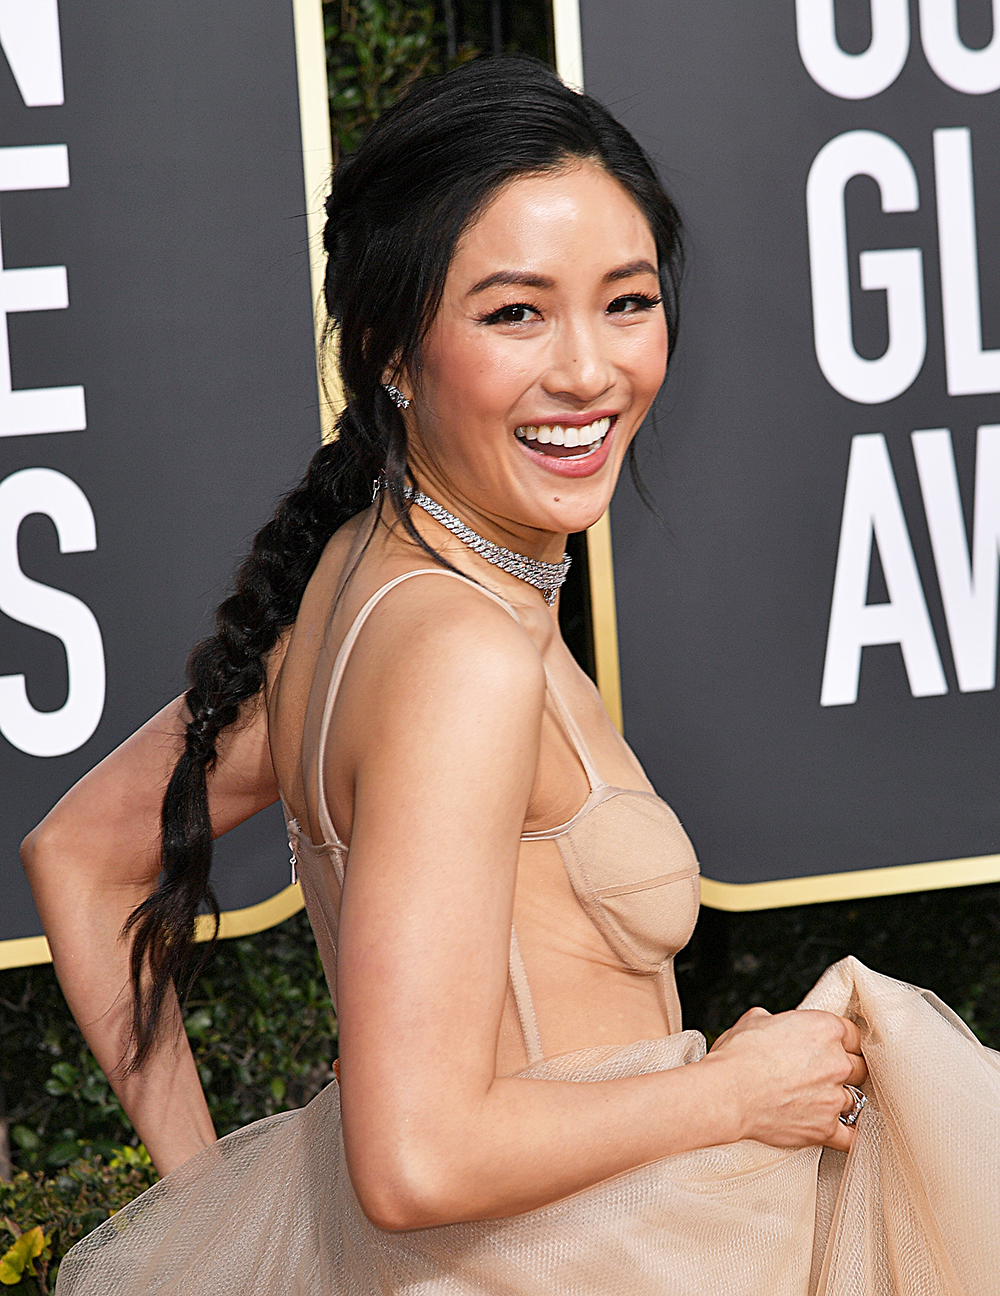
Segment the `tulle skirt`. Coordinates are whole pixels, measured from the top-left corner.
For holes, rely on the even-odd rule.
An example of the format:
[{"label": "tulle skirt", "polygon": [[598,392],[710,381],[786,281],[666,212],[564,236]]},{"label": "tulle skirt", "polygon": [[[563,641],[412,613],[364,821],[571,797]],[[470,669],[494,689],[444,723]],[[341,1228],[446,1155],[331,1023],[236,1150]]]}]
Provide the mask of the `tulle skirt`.
[{"label": "tulle skirt", "polygon": [[[77,1244],[62,1262],[56,1296],[372,1296],[473,1296],[707,1296],[994,1296],[1000,1288],[1000,1055],[982,1047],[958,1018],[933,995],[872,972],[853,958],[830,967],[801,1006],[849,1015],[861,1026],[870,1098],[851,1155],[816,1149],[777,1150],[750,1140],[677,1155],[615,1177],[542,1209],[503,1219],[388,1234],[369,1223],[358,1205],[344,1162],[337,1084],[331,1084],[304,1109],[277,1115],[236,1131],[184,1164]],[[520,1073],[528,1078],[589,1082],[668,1069],[695,1061],[705,1053],[704,1037],[688,1030],[672,1037],[551,1058]]]}]

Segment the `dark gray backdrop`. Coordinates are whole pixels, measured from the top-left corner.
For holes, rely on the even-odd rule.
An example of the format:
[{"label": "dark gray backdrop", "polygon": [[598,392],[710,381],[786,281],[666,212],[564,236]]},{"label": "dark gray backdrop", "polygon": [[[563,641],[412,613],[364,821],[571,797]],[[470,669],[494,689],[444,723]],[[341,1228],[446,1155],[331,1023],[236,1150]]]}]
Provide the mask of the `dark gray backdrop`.
[{"label": "dark gray backdrop", "polygon": [[[40,513],[25,519],[19,537],[20,568],[31,579],[72,593],[92,610],[102,634],[108,687],[100,723],[82,747],[54,757],[31,756],[0,736],[0,939],[32,935],[40,930],[17,859],[18,841],[70,784],[183,687],[183,663],[190,645],[204,632],[236,559],[315,449],[319,430],[291,0],[257,3],[136,0],[63,0],[59,7],[65,103],[26,107],[7,61],[0,55],[0,146],[67,144],[71,183],[65,188],[0,193],[4,266],[67,268],[69,307],[7,316],[14,388],[85,386],[86,430],[0,437],[0,483],[23,468],[54,468],[82,489],[96,519],[97,549],[60,554],[54,524]],[[288,884],[288,854],[274,808],[227,839],[216,874],[223,909],[256,903]],[[31,705],[44,712],[63,706],[67,689],[66,653],[59,638],[0,614],[0,676],[25,674]]]},{"label": "dark gray backdrop", "polygon": [[[809,75],[799,51],[793,0],[633,0],[628,6],[581,0],[586,89],[606,102],[651,153],[688,221],[690,258],[678,352],[657,416],[662,450],[641,455],[668,528],[662,529],[623,483],[612,510],[626,733],[660,792],[672,802],[693,837],[708,878],[738,883],[989,854],[1000,850],[996,690],[960,691],[910,438],[915,429],[951,428],[966,526],[970,535],[977,427],[1000,421],[997,390],[949,397],[945,369],[932,131],[969,127],[973,149],[984,349],[1000,348],[1000,176],[998,94],[959,92],[934,74],[922,49],[917,0],[908,6],[911,47],[897,80],[876,95],[851,99],[828,92]],[[886,293],[861,287],[859,253],[874,249],[921,249],[926,305],[926,358],[914,383],[893,399],[863,404],[836,391],[819,368],[814,343],[806,205],[806,181],[817,153],[834,138],[855,130],[875,131],[894,140],[911,160],[919,186],[919,209],[884,214],[874,180],[859,176],[846,185],[846,205],[854,347],[861,357],[878,358],[888,342]],[[851,438],[884,433],[947,686],[945,694],[913,696],[898,644],[864,647],[856,703],[819,705]],[[841,0],[835,5],[836,34],[845,52],[864,52],[871,39],[869,0]],[[960,0],[959,35],[973,49],[993,38],[990,0]],[[876,548],[867,598],[873,604],[887,598]]]}]

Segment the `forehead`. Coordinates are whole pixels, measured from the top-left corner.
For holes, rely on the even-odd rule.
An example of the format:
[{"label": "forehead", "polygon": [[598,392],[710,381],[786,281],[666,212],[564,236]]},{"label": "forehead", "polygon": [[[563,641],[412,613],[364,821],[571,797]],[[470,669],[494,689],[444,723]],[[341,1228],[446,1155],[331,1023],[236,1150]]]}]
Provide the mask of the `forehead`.
[{"label": "forehead", "polygon": [[625,188],[601,167],[593,162],[578,162],[551,173],[519,177],[504,186],[458,242],[448,277],[457,288],[466,280],[476,282],[493,269],[536,270],[558,280],[560,272],[578,275],[589,267],[602,275],[608,268],[642,258],[657,264],[655,241],[645,215]]}]

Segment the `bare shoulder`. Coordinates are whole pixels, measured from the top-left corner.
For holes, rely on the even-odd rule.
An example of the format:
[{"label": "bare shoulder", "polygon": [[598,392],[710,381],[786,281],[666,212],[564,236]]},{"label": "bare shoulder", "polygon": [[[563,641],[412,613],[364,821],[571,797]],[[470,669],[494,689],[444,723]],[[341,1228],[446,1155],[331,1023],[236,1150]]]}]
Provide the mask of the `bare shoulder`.
[{"label": "bare shoulder", "polygon": [[544,701],[545,675],[539,650],[522,624],[498,603],[466,582],[428,575],[403,582],[377,605],[360,635],[348,667],[355,681],[344,680],[346,692],[354,682],[363,696],[370,688],[399,700],[408,712],[430,706],[453,712],[455,704],[475,702],[477,710],[504,707],[540,712]]}]

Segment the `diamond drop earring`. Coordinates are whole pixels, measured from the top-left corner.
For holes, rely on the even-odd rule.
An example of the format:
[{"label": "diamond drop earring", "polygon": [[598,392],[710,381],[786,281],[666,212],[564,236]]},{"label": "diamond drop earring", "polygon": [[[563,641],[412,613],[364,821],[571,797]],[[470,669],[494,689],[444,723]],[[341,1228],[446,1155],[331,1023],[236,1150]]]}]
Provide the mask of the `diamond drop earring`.
[{"label": "diamond drop earring", "polygon": [[385,390],[398,409],[403,410],[407,409],[411,402],[399,389],[392,385],[388,384],[383,384]]}]

